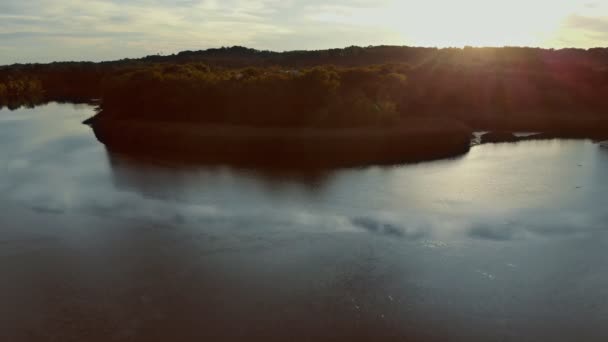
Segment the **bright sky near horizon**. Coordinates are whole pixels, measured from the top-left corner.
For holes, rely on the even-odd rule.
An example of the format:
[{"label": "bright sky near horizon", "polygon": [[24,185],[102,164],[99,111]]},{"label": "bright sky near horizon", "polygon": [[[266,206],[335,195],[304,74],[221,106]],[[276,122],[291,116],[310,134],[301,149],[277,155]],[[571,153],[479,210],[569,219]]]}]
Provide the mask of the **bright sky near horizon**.
[{"label": "bright sky near horizon", "polygon": [[319,49],[357,45],[363,46],[384,44],[420,46],[535,46],[556,48],[608,46],[608,0],[246,0],[0,0],[0,64],[23,62],[46,62],[60,60],[107,60],[156,54],[169,54],[185,50],[197,50],[213,47],[239,45],[269,50]]}]

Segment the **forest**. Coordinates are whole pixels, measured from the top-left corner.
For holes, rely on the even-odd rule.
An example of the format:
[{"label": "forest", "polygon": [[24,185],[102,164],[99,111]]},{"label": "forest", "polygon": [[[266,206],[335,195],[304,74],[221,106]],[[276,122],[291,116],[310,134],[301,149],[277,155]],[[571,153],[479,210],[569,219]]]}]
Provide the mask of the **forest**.
[{"label": "forest", "polygon": [[444,49],[381,46],[364,48],[358,47],[318,51],[269,52],[237,47],[185,52],[168,56],[152,56],[136,59],[97,63],[80,63],[76,62],[22,65],[0,67],[0,106],[15,107],[49,101],[86,101],[101,98],[100,115],[110,118],[134,120],[234,124],[260,126],[354,127],[393,125],[417,118],[447,118],[461,122],[475,129],[552,130],[596,131],[608,128],[608,49],[577,49],[549,50],[533,48],[482,48]]}]

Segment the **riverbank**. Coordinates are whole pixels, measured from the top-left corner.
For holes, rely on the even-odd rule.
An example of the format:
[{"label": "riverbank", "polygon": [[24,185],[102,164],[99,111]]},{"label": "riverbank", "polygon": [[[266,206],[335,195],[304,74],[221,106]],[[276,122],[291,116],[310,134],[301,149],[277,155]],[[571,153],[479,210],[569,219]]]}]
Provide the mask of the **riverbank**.
[{"label": "riverbank", "polygon": [[588,121],[572,121],[570,125],[562,125],[561,128],[548,128],[539,131],[527,130],[522,130],[528,132],[533,132],[535,133],[519,134],[516,131],[511,131],[499,130],[487,132],[479,137],[479,144],[494,143],[513,143],[525,141],[544,140],[566,139],[602,141],[608,139],[608,122],[601,120],[592,120]]},{"label": "riverbank", "polygon": [[587,139],[599,141],[608,139],[608,125],[601,120],[574,121],[560,124],[557,128],[547,126],[544,131],[526,134],[500,130],[488,132],[473,140],[473,129],[458,121],[446,119],[410,119],[390,127],[326,128],[300,127],[257,127],[242,125],[220,125],[172,122],[125,120],[99,114],[83,123],[92,127],[96,137],[111,151],[141,156],[194,162],[278,166],[312,166],[331,167],[418,162],[459,156],[467,153],[472,145],[492,143],[512,143],[534,140],[575,139]]},{"label": "riverbank", "polygon": [[97,115],[94,119],[85,122],[92,127],[97,139],[113,151],[145,155],[178,158],[184,160],[195,160],[214,163],[281,165],[352,166],[374,164],[393,164],[422,161],[456,156],[468,152],[472,133],[471,129],[457,122],[448,120],[412,120],[390,127],[344,128],[339,129],[279,127],[256,127],[232,125],[211,125],[159,122],[142,122],[130,120],[118,120]]}]

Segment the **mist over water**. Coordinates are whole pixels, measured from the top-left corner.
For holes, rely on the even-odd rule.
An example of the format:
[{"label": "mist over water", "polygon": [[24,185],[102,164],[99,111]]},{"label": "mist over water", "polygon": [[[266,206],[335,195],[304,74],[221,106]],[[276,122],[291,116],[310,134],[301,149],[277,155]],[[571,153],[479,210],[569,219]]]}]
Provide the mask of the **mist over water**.
[{"label": "mist over water", "polygon": [[108,153],[82,121],[93,114],[93,107],[51,104],[39,108],[0,112],[0,289],[0,339],[17,341],[52,335],[59,340],[147,340],[151,337],[181,340],[213,336],[218,337],[405,337],[427,340],[603,341],[608,334],[608,260],[605,255],[608,245],[608,151],[589,141],[541,141],[475,146],[467,155],[454,159],[408,165],[331,170],[270,170],[211,165],[181,165]]}]

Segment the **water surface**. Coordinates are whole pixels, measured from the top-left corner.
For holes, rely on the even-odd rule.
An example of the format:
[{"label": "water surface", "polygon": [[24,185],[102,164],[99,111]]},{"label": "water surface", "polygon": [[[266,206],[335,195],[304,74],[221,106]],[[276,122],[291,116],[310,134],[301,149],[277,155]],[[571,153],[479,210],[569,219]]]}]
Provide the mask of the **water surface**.
[{"label": "water surface", "polygon": [[608,234],[608,151],[589,141],[541,141],[475,146],[469,154],[455,159],[408,165],[335,170],[284,170],[236,169],[219,165],[178,165],[160,161],[135,159],[108,153],[81,121],[94,113],[90,106],[51,104],[33,109],[0,112],[0,341],[139,341],[158,340],[187,341],[198,338],[267,340],[323,338],[476,341],[605,341],[608,336]]}]

